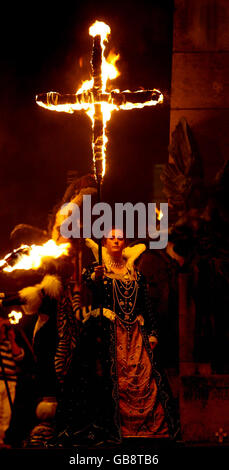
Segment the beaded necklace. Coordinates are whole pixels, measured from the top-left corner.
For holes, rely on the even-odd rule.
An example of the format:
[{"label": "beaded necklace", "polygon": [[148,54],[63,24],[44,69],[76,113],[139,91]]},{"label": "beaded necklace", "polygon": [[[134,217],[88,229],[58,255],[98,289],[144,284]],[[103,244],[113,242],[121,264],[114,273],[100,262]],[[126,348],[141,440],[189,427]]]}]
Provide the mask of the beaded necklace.
[{"label": "beaded necklace", "polygon": [[[127,320],[133,312],[136,304],[138,288],[138,284],[134,280],[134,285],[131,292],[129,294],[129,290],[124,290],[124,294],[119,287],[117,279],[113,279],[113,290],[114,300],[116,300],[121,311],[124,315],[124,319]],[[131,298],[132,302],[129,302]],[[129,310],[129,307],[131,307],[131,310]]]},{"label": "beaded necklace", "polygon": [[[132,314],[135,308],[137,298],[138,288],[138,284],[135,279],[135,281],[129,281],[129,279],[125,282],[119,281],[124,289],[124,294],[120,288],[117,279],[113,279],[112,284],[113,282],[113,311],[115,311],[115,303],[117,302],[119,309],[119,311],[123,314],[124,318],[122,318],[118,315],[119,320],[124,324],[127,331],[127,350],[130,350],[131,329],[133,325],[137,319],[134,319],[134,321],[130,321],[131,314]],[[130,298],[132,301],[131,303]],[[127,309],[130,308],[130,310]]]}]

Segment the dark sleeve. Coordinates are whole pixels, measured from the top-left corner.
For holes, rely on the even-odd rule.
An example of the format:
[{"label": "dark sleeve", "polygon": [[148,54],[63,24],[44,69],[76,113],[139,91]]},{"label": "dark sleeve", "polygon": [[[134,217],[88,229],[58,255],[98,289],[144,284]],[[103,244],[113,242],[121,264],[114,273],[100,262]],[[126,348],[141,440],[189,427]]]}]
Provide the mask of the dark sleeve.
[{"label": "dark sleeve", "polygon": [[158,338],[158,329],[156,312],[154,311],[151,299],[148,291],[146,279],[141,273],[140,276],[140,286],[142,294],[143,309],[144,313],[145,327],[146,331],[149,336],[154,336]]},{"label": "dark sleeve", "polygon": [[95,308],[99,306],[103,301],[103,283],[101,284],[100,282],[96,281],[92,278],[93,272],[94,274],[94,268],[99,264],[97,263],[93,263],[92,265],[87,268],[84,269],[82,273],[82,280],[87,289],[89,289],[90,292],[92,296],[92,300],[93,308]]},{"label": "dark sleeve", "polygon": [[3,307],[8,307],[17,305],[21,305],[25,304],[25,302],[22,298],[21,300],[20,296],[18,292],[13,295],[13,294],[2,299],[2,303],[1,301]]}]

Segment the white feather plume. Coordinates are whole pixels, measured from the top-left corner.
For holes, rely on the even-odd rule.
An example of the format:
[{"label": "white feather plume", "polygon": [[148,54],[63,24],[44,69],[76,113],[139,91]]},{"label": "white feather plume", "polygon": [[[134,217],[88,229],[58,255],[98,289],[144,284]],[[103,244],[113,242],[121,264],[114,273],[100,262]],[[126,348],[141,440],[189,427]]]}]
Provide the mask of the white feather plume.
[{"label": "white feather plume", "polygon": [[38,285],[34,286],[30,286],[23,289],[19,291],[20,298],[26,303],[23,306],[23,308],[24,312],[28,315],[36,314],[42,302],[43,296],[38,283]]},{"label": "white feather plume", "polygon": [[42,303],[44,295],[47,295],[54,299],[58,299],[60,297],[62,290],[62,285],[59,277],[52,275],[46,275],[43,279],[41,283],[34,286],[30,286],[23,289],[19,291],[20,298],[26,303],[23,305],[23,309],[26,314],[31,315],[37,313]]},{"label": "white feather plume", "polygon": [[50,296],[51,298],[58,299],[60,296],[62,292],[62,284],[59,277],[54,275],[49,275],[47,274],[39,285],[41,289],[44,289],[46,295]]}]

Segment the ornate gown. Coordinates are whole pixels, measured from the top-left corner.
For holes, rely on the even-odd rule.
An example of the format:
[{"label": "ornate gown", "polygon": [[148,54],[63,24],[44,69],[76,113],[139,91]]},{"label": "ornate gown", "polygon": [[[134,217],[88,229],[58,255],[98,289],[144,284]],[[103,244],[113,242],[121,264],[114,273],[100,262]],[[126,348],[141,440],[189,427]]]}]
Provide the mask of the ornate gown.
[{"label": "ornate gown", "polygon": [[[177,420],[175,416],[173,399],[166,378],[159,369],[150,345],[151,340],[157,338],[156,320],[150,301],[144,276],[137,271],[133,277],[129,271],[124,278],[107,272],[104,279],[102,292],[94,278],[94,264],[83,272],[83,278],[87,288],[91,293],[91,304],[87,311],[81,314],[81,326],[75,342],[76,346],[72,351],[70,365],[65,376],[59,408],[59,430],[73,442],[85,434],[88,439],[95,442],[99,440],[114,441],[119,441],[124,437],[153,437],[157,438],[176,437],[178,430]],[[103,316],[101,325],[99,307],[102,300]],[[68,336],[71,341],[74,335],[68,332]],[[64,326],[67,332],[67,318]]]}]

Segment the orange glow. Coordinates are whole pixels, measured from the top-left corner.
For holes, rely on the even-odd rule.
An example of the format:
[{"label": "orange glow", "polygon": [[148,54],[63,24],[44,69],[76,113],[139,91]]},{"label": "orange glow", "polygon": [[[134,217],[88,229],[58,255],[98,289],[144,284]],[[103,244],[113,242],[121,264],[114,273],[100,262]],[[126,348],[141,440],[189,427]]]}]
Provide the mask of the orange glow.
[{"label": "orange glow", "polygon": [[14,324],[18,324],[23,315],[22,314],[21,312],[13,311],[12,312],[8,314],[9,321],[10,323],[16,325]]},{"label": "orange glow", "polygon": [[[20,249],[26,249],[28,253],[22,253],[18,256],[14,265],[12,267],[7,261],[11,254],[6,255],[4,259],[0,260],[0,266],[5,266],[3,269],[4,272],[11,272],[15,270],[23,270],[38,269],[42,263],[45,258],[50,257],[56,259],[64,255],[68,255],[68,252],[70,247],[70,243],[65,243],[57,245],[54,240],[51,239],[42,245],[33,245],[29,246],[25,245],[21,245]],[[14,254],[18,250],[14,250]]]}]

